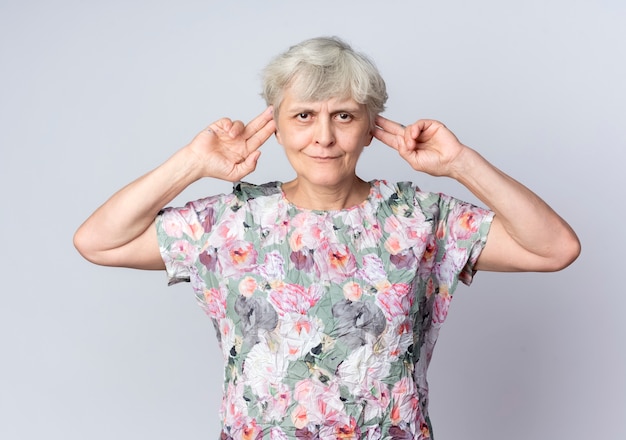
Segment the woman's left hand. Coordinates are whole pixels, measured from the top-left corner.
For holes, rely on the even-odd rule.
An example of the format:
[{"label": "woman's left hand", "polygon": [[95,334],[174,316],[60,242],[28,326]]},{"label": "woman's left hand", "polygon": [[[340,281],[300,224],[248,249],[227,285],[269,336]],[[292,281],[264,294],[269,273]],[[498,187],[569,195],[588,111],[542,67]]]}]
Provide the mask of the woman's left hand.
[{"label": "woman's left hand", "polygon": [[415,170],[427,173],[434,176],[443,176],[454,177],[456,160],[460,157],[463,150],[468,148],[459,142],[456,136],[441,122],[426,119],[420,120],[406,127],[398,123],[380,116],[375,119],[376,127],[372,132],[374,137],[397,151]]}]

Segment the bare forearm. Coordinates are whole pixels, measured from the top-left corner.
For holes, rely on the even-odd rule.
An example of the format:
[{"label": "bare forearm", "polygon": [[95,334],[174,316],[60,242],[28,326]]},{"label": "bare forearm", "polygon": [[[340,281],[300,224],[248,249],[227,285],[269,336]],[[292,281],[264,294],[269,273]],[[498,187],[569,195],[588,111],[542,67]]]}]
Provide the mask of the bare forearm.
[{"label": "bare forearm", "polygon": [[[568,265],[579,254],[579,243],[575,234],[568,224],[547,204],[533,192],[492,165],[476,152],[467,147],[458,162],[460,166],[456,169],[453,177],[465,186],[477,197],[495,212],[495,220],[505,233],[498,236],[507,235],[506,239],[501,239],[499,244],[501,248],[498,253],[496,269],[511,270],[556,270]],[[514,249],[515,244],[521,249]],[[510,255],[510,262],[505,260]]]},{"label": "bare forearm", "polygon": [[[147,230],[153,222],[157,213],[161,209],[188,186],[199,178],[195,158],[184,148],[176,153],[162,165],[131,183],[117,192],[91,215],[81,226],[76,233],[74,241],[77,248],[84,256],[92,261],[99,262],[96,255],[122,247],[134,240]],[[105,260],[102,264],[108,264]]]}]

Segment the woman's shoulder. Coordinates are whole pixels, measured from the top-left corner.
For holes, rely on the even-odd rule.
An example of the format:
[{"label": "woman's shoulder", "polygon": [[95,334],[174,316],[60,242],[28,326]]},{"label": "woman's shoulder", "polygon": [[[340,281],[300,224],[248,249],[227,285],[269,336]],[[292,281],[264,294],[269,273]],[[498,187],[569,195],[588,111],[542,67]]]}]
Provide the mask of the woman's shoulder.
[{"label": "woman's shoulder", "polygon": [[423,191],[414,182],[406,181],[391,182],[386,180],[373,180],[371,183],[375,193],[381,204],[389,206],[394,213],[404,212],[403,216],[409,216],[413,212],[420,212],[428,218],[435,216],[440,211],[442,202],[449,196],[441,193]]},{"label": "woman's shoulder", "polygon": [[438,198],[446,195],[441,193],[425,191],[420,188],[417,184],[411,181],[398,181],[394,182],[384,179],[376,179],[369,182],[384,198],[396,197],[399,196],[413,198],[411,197],[426,198]]}]

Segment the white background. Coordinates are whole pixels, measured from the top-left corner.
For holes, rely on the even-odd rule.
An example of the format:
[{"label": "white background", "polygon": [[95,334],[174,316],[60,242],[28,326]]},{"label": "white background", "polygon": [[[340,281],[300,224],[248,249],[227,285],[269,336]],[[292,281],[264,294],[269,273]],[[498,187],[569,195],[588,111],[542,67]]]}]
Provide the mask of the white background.
[{"label": "white background", "polygon": [[[214,119],[224,116],[247,120],[263,110],[258,73],[273,56],[307,37],[337,34],[374,59],[388,83],[390,97],[385,115],[406,124],[422,117],[441,119],[466,143],[544,197],[577,230],[584,248],[581,256],[570,268],[555,274],[479,274],[471,288],[460,287],[430,368],[431,410],[436,440],[626,439],[626,299],[621,274],[624,269],[624,180],[626,49],[626,3],[621,0],[552,0],[509,2],[500,0],[251,2],[169,1],[142,0],[72,1],[0,0],[0,186],[2,190],[0,320],[0,439],[216,439],[221,380],[221,360],[210,321],[195,304],[189,284],[166,288],[164,274],[93,266],[80,258],[71,245],[73,231],[112,192],[160,163]],[[391,150],[375,141],[365,152],[360,167],[361,177],[416,181],[423,188],[475,200],[453,181],[416,174]],[[279,146],[272,140],[264,146],[258,169],[248,181],[286,180],[292,177]],[[229,190],[228,184],[208,180],[191,187],[178,201]]]}]

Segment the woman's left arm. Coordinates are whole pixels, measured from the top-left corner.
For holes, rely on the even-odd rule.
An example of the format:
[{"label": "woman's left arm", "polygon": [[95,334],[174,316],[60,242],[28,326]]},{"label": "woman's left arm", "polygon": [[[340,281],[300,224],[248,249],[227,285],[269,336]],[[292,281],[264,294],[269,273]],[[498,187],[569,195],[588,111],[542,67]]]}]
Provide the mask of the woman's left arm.
[{"label": "woman's left arm", "polygon": [[580,244],[576,235],[569,225],[547,204],[539,197],[523,185],[496,168],[475,151],[459,142],[455,135],[440,122],[431,120],[421,120],[407,127],[379,116],[376,121],[377,127],[372,133],[375,137],[396,150],[415,169],[436,176],[445,176],[453,178],[465,186],[494,212],[495,216],[484,248],[474,268],[481,270],[500,271],[555,271],[565,268],[575,260],[580,252]]}]

